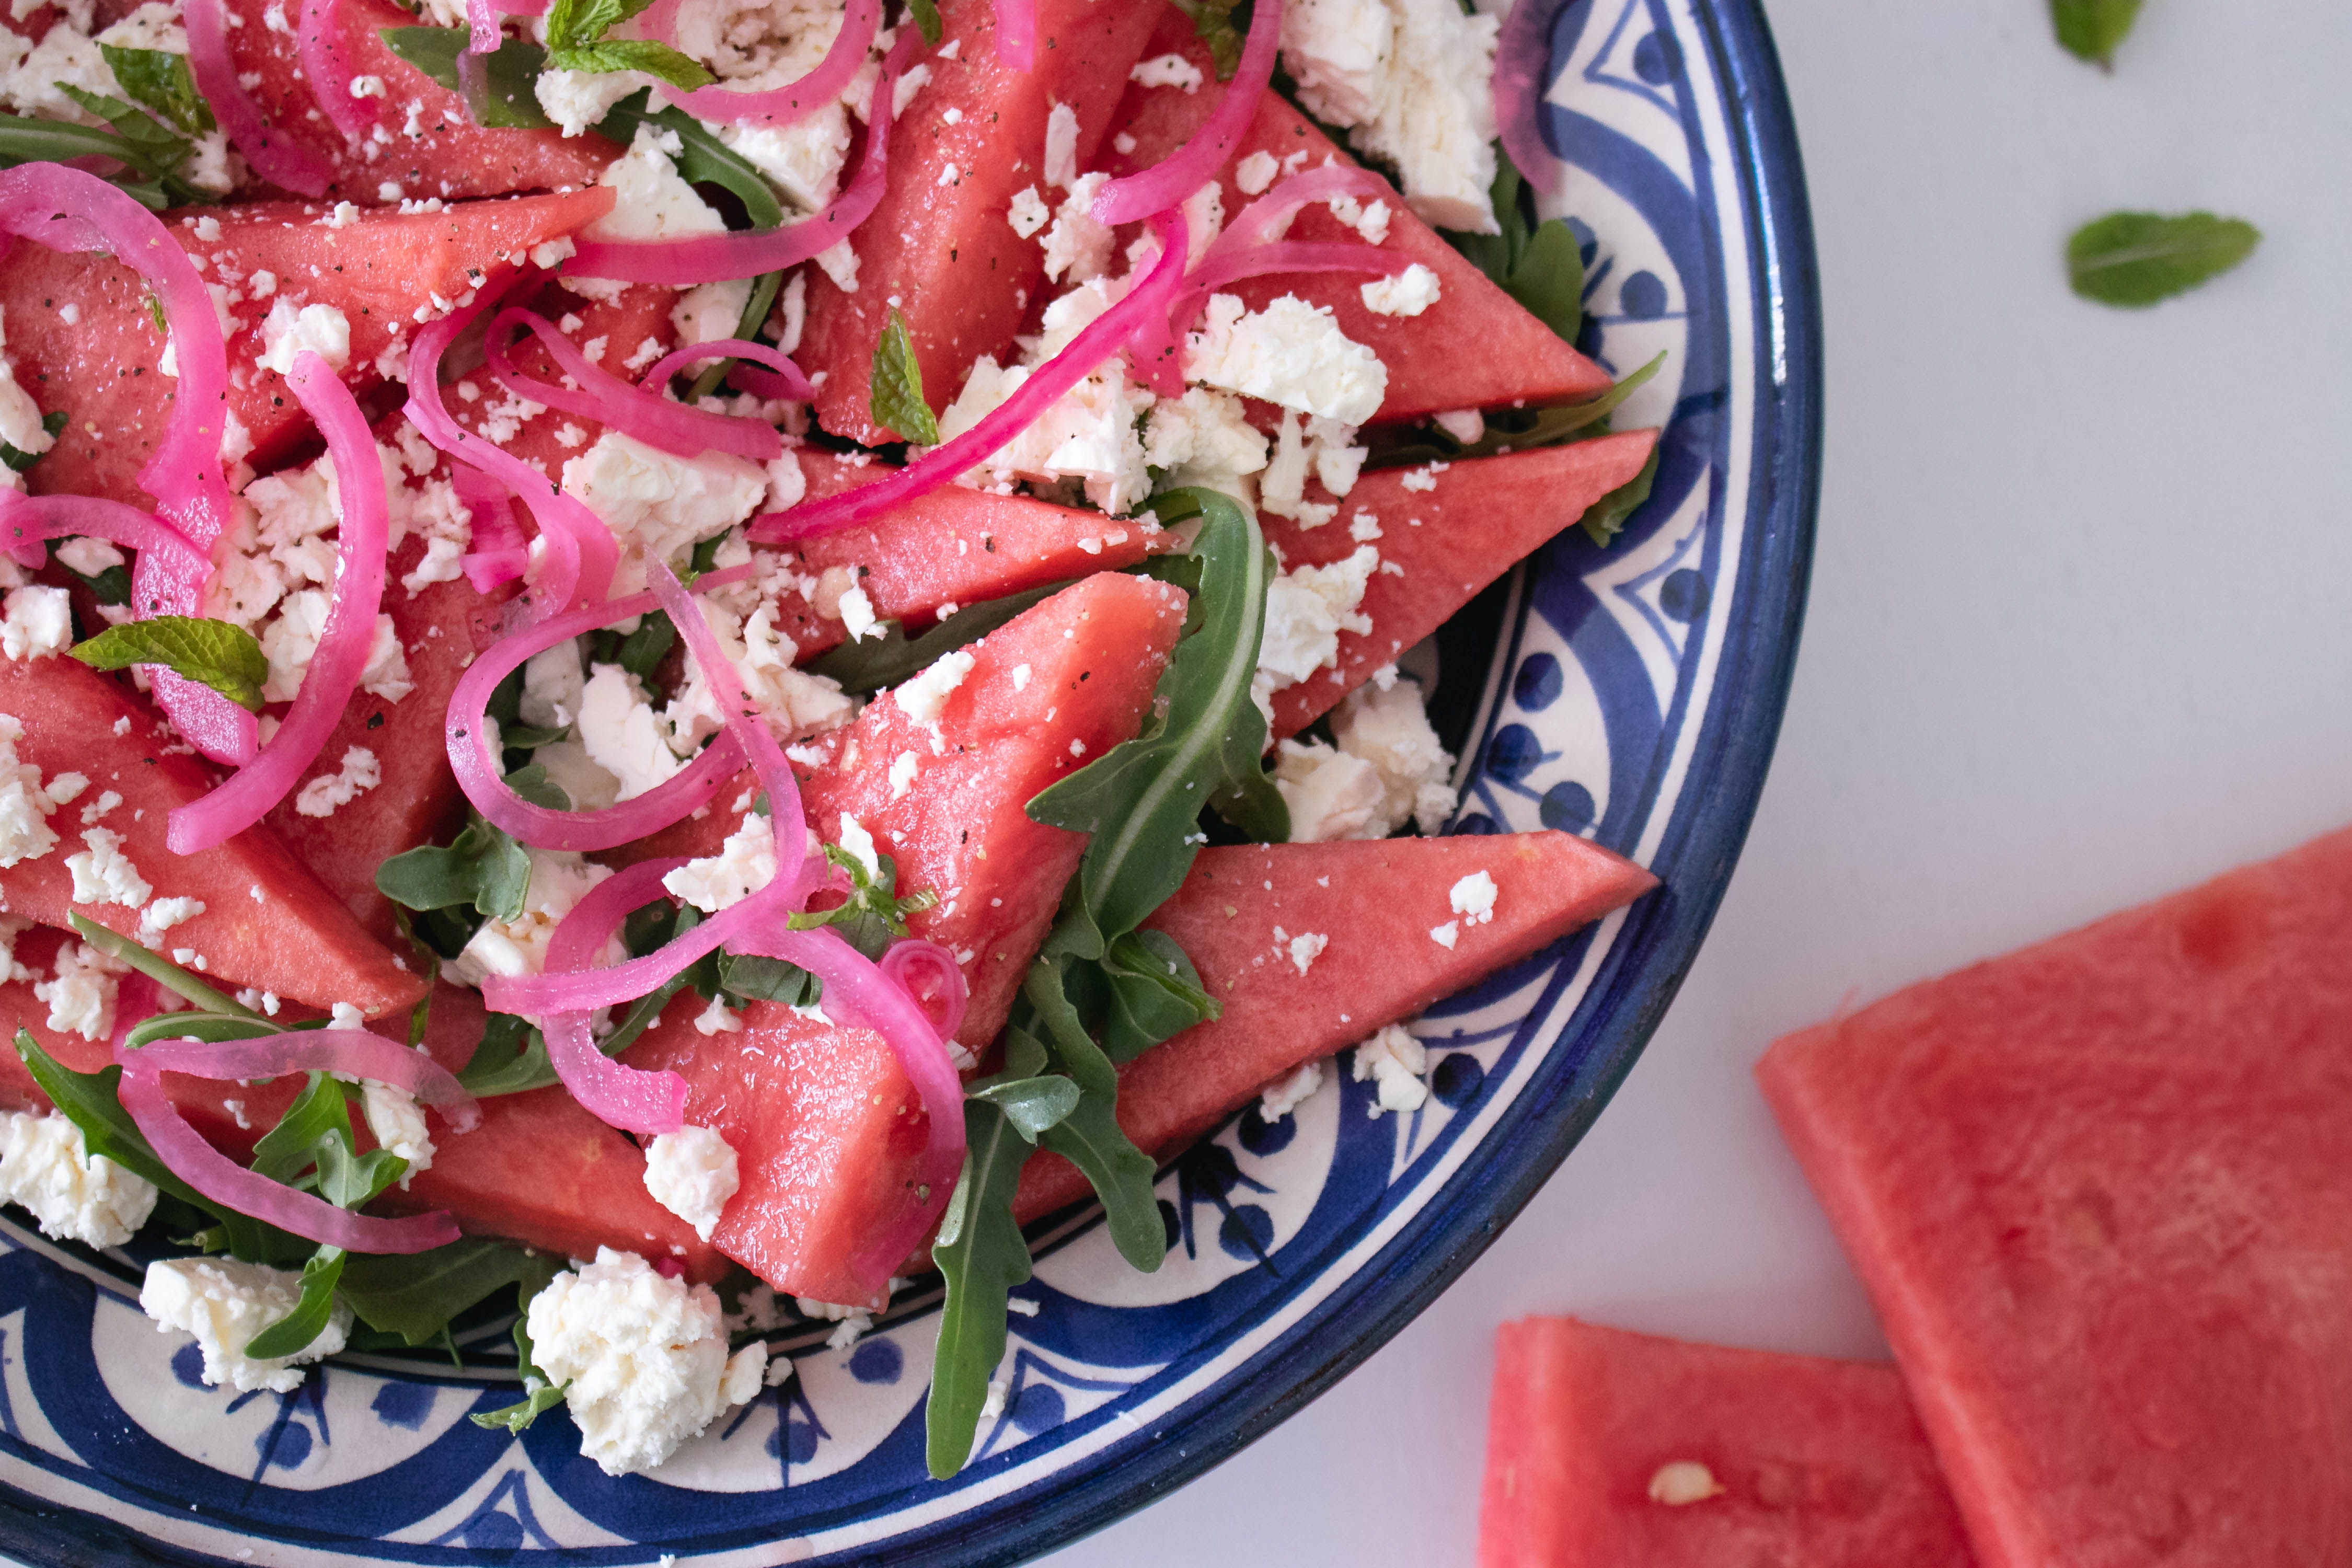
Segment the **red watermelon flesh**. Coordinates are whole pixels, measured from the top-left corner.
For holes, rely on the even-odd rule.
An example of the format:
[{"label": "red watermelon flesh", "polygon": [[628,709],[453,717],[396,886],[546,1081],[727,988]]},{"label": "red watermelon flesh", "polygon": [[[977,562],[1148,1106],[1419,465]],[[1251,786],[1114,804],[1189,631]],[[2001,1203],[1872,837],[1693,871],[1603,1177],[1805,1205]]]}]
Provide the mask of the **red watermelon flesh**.
[{"label": "red watermelon flesh", "polygon": [[[1024,809],[1032,795],[1135,733],[1181,626],[1186,604],[1181,590],[1145,578],[1102,573],[1060,592],[970,647],[975,665],[948,700],[940,723],[945,754],[934,754],[929,733],[886,695],[870,703],[856,723],[820,741],[824,761],[803,774],[803,800],[813,831],[837,839],[841,815],[854,815],[898,865],[900,890],[932,889],[942,901],[908,920],[910,931],[958,953],[971,993],[960,1040],[977,1053],[992,1042],[1083,849],[1083,836],[1033,822]],[[617,852],[616,859],[713,853],[740,820],[741,812],[715,810]],[[920,768],[904,797],[893,800],[887,773],[894,758],[911,751]],[[747,771],[738,795],[758,787]]]},{"label": "red watermelon flesh", "polygon": [[2352,1560],[2352,1326],[2341,1308],[2352,1281],[2352,1061],[2342,1049],[2352,1014],[2352,832],[2010,955],[1899,993],[1854,1015],[1778,1041],[1758,1068],[1768,1100],[1867,1286],[1983,1561],[2001,1568],[2332,1564]]},{"label": "red watermelon flesh", "polygon": [[[1255,310],[1286,292],[1330,310],[1346,336],[1374,350],[1388,368],[1387,392],[1377,418],[1385,424],[1454,410],[1578,401],[1596,395],[1611,386],[1611,377],[1513,300],[1400,202],[1391,200],[1392,215],[1381,249],[1426,266],[1440,277],[1440,300],[1415,318],[1382,316],[1364,305],[1360,289],[1368,278],[1353,274],[1270,275],[1223,289]],[[1155,165],[1171,154],[1209,118],[1222,97],[1205,48],[1182,13],[1169,9],[1146,52],[1183,54],[1203,71],[1204,84],[1194,93],[1174,87],[1131,86],[1116,114],[1118,131],[1136,139],[1132,151],[1108,155],[1101,166],[1120,174]],[[1262,151],[1281,161],[1306,152],[1301,169],[1356,161],[1278,94],[1267,91],[1233,159],[1219,172],[1224,213],[1230,220],[1253,200],[1233,183],[1239,160]],[[1362,245],[1362,238],[1317,204],[1300,211],[1286,237],[1295,241]]]},{"label": "red watermelon flesh", "polygon": [[1506,1323],[1498,1334],[1479,1551],[1480,1568],[1722,1568],[1736,1564],[1804,1564],[1808,1568],[1965,1568],[1973,1562],[1958,1517],[1897,1373],[1892,1366],[1696,1344],[1552,1317]]},{"label": "red watermelon flesh", "polygon": [[[385,858],[423,844],[446,843],[465,820],[467,803],[448,766],[444,735],[448,700],[475,653],[475,626],[512,593],[511,585],[481,596],[464,577],[426,584],[413,596],[399,580],[423,555],[422,542],[411,540],[388,572],[383,604],[404,647],[414,689],[395,703],[363,689],[357,692],[301,782],[268,816],[266,823],[363,925],[386,943],[398,943],[392,906],[375,889],[375,871]],[[383,781],[323,817],[303,815],[295,803],[311,777],[337,774],[352,746],[373,752]]]},{"label": "red watermelon flesh", "polygon": [[[304,437],[311,425],[278,373],[256,365],[264,346],[260,325],[278,299],[338,307],[351,326],[351,357],[342,379],[357,390],[379,382],[378,357],[415,331],[416,310],[437,312],[481,279],[517,266],[533,245],[567,235],[609,208],[611,193],[593,188],[571,195],[464,205],[436,213],[368,212],[345,228],[326,227],[320,208],[289,203],[256,204],[173,216],[169,231],[193,257],[203,257],[205,280],[249,296],[255,273],[267,271],[276,282],[268,298],[241,298],[229,304],[230,409],[252,437],[251,460],[264,469]],[[145,508],[152,504],[136,479],[166,425],[175,382],[154,369],[165,343],[142,302],[145,289],[136,275],[107,256],[59,252],[20,239],[8,247],[0,286],[10,356],[18,379],[46,412],[64,410],[71,423],[26,478],[35,492],[100,495]],[[219,224],[218,239],[199,239],[195,226],[205,216]]]},{"label": "red watermelon flesh", "polygon": [[[1297,1066],[1354,1045],[1630,901],[1656,884],[1649,872],[1570,833],[1539,833],[1203,848],[1180,891],[1145,923],[1176,940],[1223,1009],[1222,1017],[1182,1033],[1121,1067],[1118,1119],[1138,1147],[1159,1160],[1172,1156]],[[1024,1168],[1017,1212],[1025,1222],[1085,1197],[1086,1179],[1058,1155],[1040,1154]],[[1499,889],[1489,921],[1472,925],[1451,909],[1454,884],[1483,870]],[[1328,945],[1300,972],[1287,942],[1307,933],[1328,936]],[[1456,944],[1448,950],[1430,934],[1451,922]]]},{"label": "red watermelon flesh", "polygon": [[887,187],[877,207],[849,238],[860,263],[856,291],[844,294],[819,269],[810,268],[806,327],[799,363],[821,382],[814,407],[824,430],[871,446],[901,439],[872,423],[868,400],[873,351],[896,298],[907,320],[927,398],[937,409],[954,398],[976,358],[1005,351],[1044,276],[1041,245],[1014,234],[1007,219],[1013,195],[1032,185],[1051,203],[1061,194],[1046,188],[1042,165],[1050,105],[1066,104],[1078,116],[1077,166],[1084,169],[1109,130],[1114,110],[1161,9],[1155,0],[1036,0],[1036,68],[1024,74],[998,62],[992,0],[947,0],[939,8],[956,58],[929,58],[931,77],[893,133]]},{"label": "red watermelon flesh", "polygon": [[406,199],[465,199],[590,186],[621,151],[593,132],[568,140],[553,130],[488,130],[472,125],[460,98],[394,55],[381,38],[382,28],[418,26],[419,17],[387,0],[340,0],[341,33],[354,76],[381,76],[388,88],[381,116],[382,136],[351,147],[318,108],[314,89],[300,67],[296,36],[266,25],[272,0],[227,0],[230,53],[242,79],[261,79],[248,88],[276,134],[325,160],[334,177],[326,198],[370,205],[384,200],[381,186],[396,184]]},{"label": "red watermelon flesh", "polygon": [[212,781],[185,744],[171,739],[121,686],[63,654],[0,663],[0,710],[23,723],[16,754],[49,780],[68,771],[89,778],[88,790],[47,819],[60,843],[41,856],[0,871],[0,898],[8,912],[64,929],[70,910],[127,935],[138,932],[140,913],[117,903],[75,904],[68,858],[81,851],[82,813],[95,810],[105,791],[123,797],[95,826],[122,836],[121,848],[159,898],[192,897],[203,900],[205,910],[164,931],[159,944],[167,952],[192,948],[215,984],[256,986],[323,1008],[346,1001],[371,1016],[410,1006],[423,993],[422,984],[371,937],[265,826],[193,856],[176,856],[164,845],[168,812],[209,792]]},{"label": "red watermelon flesh", "polygon": [[[1366,472],[1339,505],[1338,520],[1311,530],[1267,513],[1260,516],[1266,537],[1287,568],[1328,564],[1347,558],[1362,546],[1346,525],[1367,512],[1378,521],[1381,568],[1370,577],[1359,610],[1373,623],[1370,633],[1339,632],[1338,666],[1273,694],[1276,736],[1294,735],[1403,651],[1433,633],[1475,595],[1553,536],[1574,525],[1590,503],[1634,478],[1649,457],[1657,433],[1638,430],[1564,446],[1417,468]],[[1315,486],[1313,499],[1331,500]]]}]

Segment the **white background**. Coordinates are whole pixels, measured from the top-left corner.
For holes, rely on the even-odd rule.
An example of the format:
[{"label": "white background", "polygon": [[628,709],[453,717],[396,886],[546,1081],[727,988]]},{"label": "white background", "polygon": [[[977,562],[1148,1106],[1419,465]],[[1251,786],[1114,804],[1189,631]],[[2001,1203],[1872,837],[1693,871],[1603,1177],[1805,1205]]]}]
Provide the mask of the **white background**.
[{"label": "white background", "polygon": [[[1780,0],[1772,12],[1811,180],[1828,332],[1827,456],[1811,609],[1782,739],[1744,858],[1684,993],[1599,1125],[1493,1248],[1415,1323],[1305,1413],[1187,1489],[1049,1559],[1054,1568],[1200,1568],[1201,1563],[1435,1566],[1473,1562],[1494,1329],[1511,1316],[1545,1311],[1723,1342],[1831,1354],[1884,1354],[1872,1314],[1754,1090],[1748,1067],[1772,1037],[1911,981],[2023,944],[2352,820],[2352,10],[2336,0],[2151,0],[2108,77],[2051,43],[2044,0]],[[2213,210],[2254,220],[2268,237],[2247,266],[2196,294],[2146,312],[2079,302],[2064,288],[2060,250],[2073,227],[2115,207]]]}]

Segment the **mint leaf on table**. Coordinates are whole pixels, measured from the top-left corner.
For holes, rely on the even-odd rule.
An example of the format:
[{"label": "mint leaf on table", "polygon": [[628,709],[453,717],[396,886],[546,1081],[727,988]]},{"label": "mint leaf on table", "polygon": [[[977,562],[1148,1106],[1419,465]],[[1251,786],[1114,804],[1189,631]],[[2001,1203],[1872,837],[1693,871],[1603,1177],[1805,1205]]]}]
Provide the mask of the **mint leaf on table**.
[{"label": "mint leaf on table", "polygon": [[254,712],[263,707],[262,687],[268,678],[268,662],[251,633],[227,622],[187,616],[162,616],[113,626],[69,649],[73,657],[97,669],[109,672],[137,665],[163,665],[184,678],[200,683]]},{"label": "mint leaf on table", "polygon": [[212,111],[195,87],[187,56],[161,50],[129,48],[101,43],[99,49],[119,85],[131,100],[190,138],[212,133],[217,128]]},{"label": "mint leaf on table", "polygon": [[2061,46],[2079,58],[2111,69],[2114,52],[2133,26],[2142,0],[2049,0],[2054,34]]},{"label": "mint leaf on table", "polygon": [[2179,216],[2116,212],[2084,226],[2069,239],[2066,255],[2070,284],[2078,295],[2102,303],[2130,308],[2146,307],[2187,291],[2239,265],[2254,250],[2262,237],[2253,225],[2200,211]]},{"label": "mint leaf on table", "polygon": [[1005,1352],[1008,1293],[1032,1276],[1028,1245],[1013,1217],[1013,1203],[1022,1167],[1034,1148],[1005,1110],[984,1100],[968,1100],[964,1106],[968,1148],[963,1170],[945,1211],[931,1254],[945,1289],[926,1413],[927,1462],[931,1474],[941,1480],[955,1475],[970,1454],[992,1377]]},{"label": "mint leaf on table", "polygon": [[870,414],[874,423],[916,444],[936,446],[940,439],[936,417],[925,399],[920,367],[915,356],[907,322],[897,307],[892,306],[874,352],[869,384]]}]

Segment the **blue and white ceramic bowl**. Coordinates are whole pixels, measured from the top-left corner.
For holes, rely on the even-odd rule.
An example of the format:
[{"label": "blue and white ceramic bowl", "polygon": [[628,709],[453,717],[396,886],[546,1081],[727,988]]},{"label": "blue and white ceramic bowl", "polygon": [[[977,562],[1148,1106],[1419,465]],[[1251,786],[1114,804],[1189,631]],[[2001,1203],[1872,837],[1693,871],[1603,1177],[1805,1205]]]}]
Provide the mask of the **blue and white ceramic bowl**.
[{"label": "blue and white ceramic bowl", "polygon": [[1454,629],[1445,682],[1474,738],[1457,832],[1563,827],[1589,834],[1655,870],[1664,887],[1634,907],[1436,1007],[1417,1026],[1433,1058],[1432,1101],[1411,1117],[1369,1117],[1370,1088],[1338,1073],[1293,1115],[1269,1125],[1252,1109],[1163,1176],[1158,1188],[1178,1243],[1156,1276],[1129,1270],[1091,1216],[1040,1237],[1032,1315],[1015,1316],[1008,1396],[959,1478],[933,1483],[922,1463],[923,1395],[938,1296],[918,1289],[854,1347],[786,1340],[799,1375],[726,1417],[652,1479],[610,1479],[578,1455],[575,1429],[558,1415],[515,1439],[464,1419],[515,1397],[501,1323],[466,1335],[467,1373],[431,1357],[340,1359],[286,1396],[204,1388],[193,1344],[157,1332],[134,1304],[142,1259],[51,1245],[12,1221],[0,1239],[0,1551],[31,1563],[507,1563],[552,1552],[590,1563],[1003,1563],[1097,1527],[1229,1455],[1318,1393],[1395,1332],[1470,1262],[1565,1155],[1628,1069],[1695,954],[1742,841],[1775,737],[1804,596],[1819,451],[1819,328],[1801,167],[1770,43],[1754,0],[1568,0],[1555,23],[1544,132],[1568,169],[1548,203],[1586,237],[1589,352],[1620,374],[1666,349],[1669,367],[1621,416],[1620,426],[1667,426],[1655,494],[1608,551],[1570,530]]}]

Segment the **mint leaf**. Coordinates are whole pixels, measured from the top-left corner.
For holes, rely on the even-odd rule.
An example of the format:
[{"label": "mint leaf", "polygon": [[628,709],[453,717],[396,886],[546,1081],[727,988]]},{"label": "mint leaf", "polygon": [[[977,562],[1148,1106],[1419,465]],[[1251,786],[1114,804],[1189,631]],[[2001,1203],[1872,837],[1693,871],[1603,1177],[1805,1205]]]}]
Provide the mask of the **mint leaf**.
[{"label": "mint leaf", "polygon": [[834,909],[796,912],[788,918],[788,929],[799,931],[830,926],[870,960],[878,960],[893,940],[908,935],[905,917],[931,908],[938,902],[937,894],[925,889],[902,898],[896,894],[896,862],[888,854],[877,854],[878,873],[869,872],[862,860],[835,844],[824,844],[822,850],[830,863],[845,873],[852,884],[848,898]]},{"label": "mint leaf", "polygon": [[1660,448],[1654,446],[1642,468],[1632,479],[1592,502],[1580,520],[1580,526],[1596,545],[1606,548],[1622,529],[1633,511],[1650,497],[1659,466]]},{"label": "mint leaf", "polygon": [[[0,462],[5,462],[8,468],[17,473],[28,472],[46,453],[37,454],[25,452],[4,441],[0,441]],[[69,416],[63,410],[54,410],[42,416],[43,429],[53,438],[61,434],[69,422]],[[101,600],[107,603],[127,603],[127,577],[125,599]],[[52,541],[49,547],[53,554],[58,542]]]},{"label": "mint leaf", "polygon": [[381,28],[378,35],[394,55],[449,91],[459,90],[458,60],[467,48],[470,37],[470,28],[415,26]]},{"label": "mint leaf", "polygon": [[1030,1252],[1012,1211],[1020,1172],[1034,1148],[1004,1110],[984,1100],[966,1100],[967,1152],[963,1170],[945,1211],[931,1256],[945,1287],[926,1414],[927,1462],[931,1474],[941,1480],[954,1476],[971,1452],[991,1382],[1006,1344],[1006,1303],[1011,1289],[1032,1277]]},{"label": "mint leaf", "polygon": [[215,118],[194,84],[187,57],[161,50],[126,48],[100,43],[100,52],[119,85],[131,99],[189,137],[199,137],[217,129]]},{"label": "mint leaf", "polygon": [[652,0],[554,0],[547,14],[546,38],[551,51],[582,47],[597,42],[613,27],[644,11]]},{"label": "mint leaf", "polygon": [[402,26],[379,29],[379,35],[394,54],[446,89],[462,94],[474,123],[487,128],[546,129],[552,123],[536,99],[535,83],[547,61],[547,49],[522,39],[505,39],[485,56],[467,53],[468,27]]},{"label": "mint leaf", "polygon": [[346,1262],[339,1289],[358,1318],[377,1331],[397,1335],[411,1347],[437,1340],[448,1321],[504,1287],[515,1287],[525,1303],[562,1268],[560,1260],[486,1238],[468,1237],[422,1253],[397,1257],[354,1256]]},{"label": "mint leaf", "polygon": [[347,1258],[342,1248],[323,1243],[302,1268],[299,1302],[288,1314],[257,1332],[241,1353],[257,1359],[291,1356],[309,1347],[330,1323],[336,1287]]},{"label": "mint leaf", "polygon": [[926,46],[935,47],[939,45],[943,36],[943,23],[934,0],[908,0],[908,15],[916,24]]},{"label": "mint leaf", "polygon": [[2142,0],[2049,0],[2053,30],[2060,45],[2079,58],[2111,69],[2114,52],[2134,25]]},{"label": "mint leaf", "polygon": [[193,144],[137,107],[120,99],[95,93],[62,81],[54,85],[85,111],[102,119],[127,142],[145,154],[138,167],[158,175],[172,174],[193,152]]},{"label": "mint leaf", "polygon": [[113,626],[71,648],[71,655],[97,670],[112,671],[136,665],[162,665],[257,713],[263,708],[262,687],[268,678],[268,663],[254,636],[242,628],[223,621],[173,616],[162,616]]},{"label": "mint leaf", "polygon": [[596,73],[633,70],[651,75],[679,89],[690,90],[714,83],[715,75],[689,57],[667,45],[653,40],[609,40],[575,47],[550,49],[547,61],[551,68]]},{"label": "mint leaf", "polygon": [[2187,291],[2242,262],[2258,245],[2262,235],[2252,224],[2200,211],[2175,216],[2146,213],[2117,212],[2087,224],[2073,236],[2066,249],[2070,284],[2078,295],[2102,303],[2130,308],[2146,307]]},{"label": "mint leaf", "polygon": [[927,446],[938,445],[940,438],[936,417],[924,397],[920,367],[915,355],[906,321],[897,307],[892,306],[874,352],[869,384],[870,414],[875,424],[899,435],[908,441]]},{"label": "mint leaf", "polygon": [[422,847],[388,858],[379,868],[375,879],[379,892],[414,911],[469,909],[487,918],[511,921],[520,916],[530,881],[530,859],[522,847],[502,830],[477,816],[447,847]]},{"label": "mint leaf", "polygon": [[764,1000],[790,1006],[812,1006],[822,1001],[823,984],[815,975],[786,961],[762,956],[733,954],[721,949],[719,957],[719,989],[740,1004]]},{"label": "mint leaf", "polygon": [[1238,0],[1171,0],[1171,4],[1192,20],[1195,37],[1208,44],[1218,81],[1229,81],[1237,68],[1245,40],[1244,31],[1234,25],[1233,15]]}]

